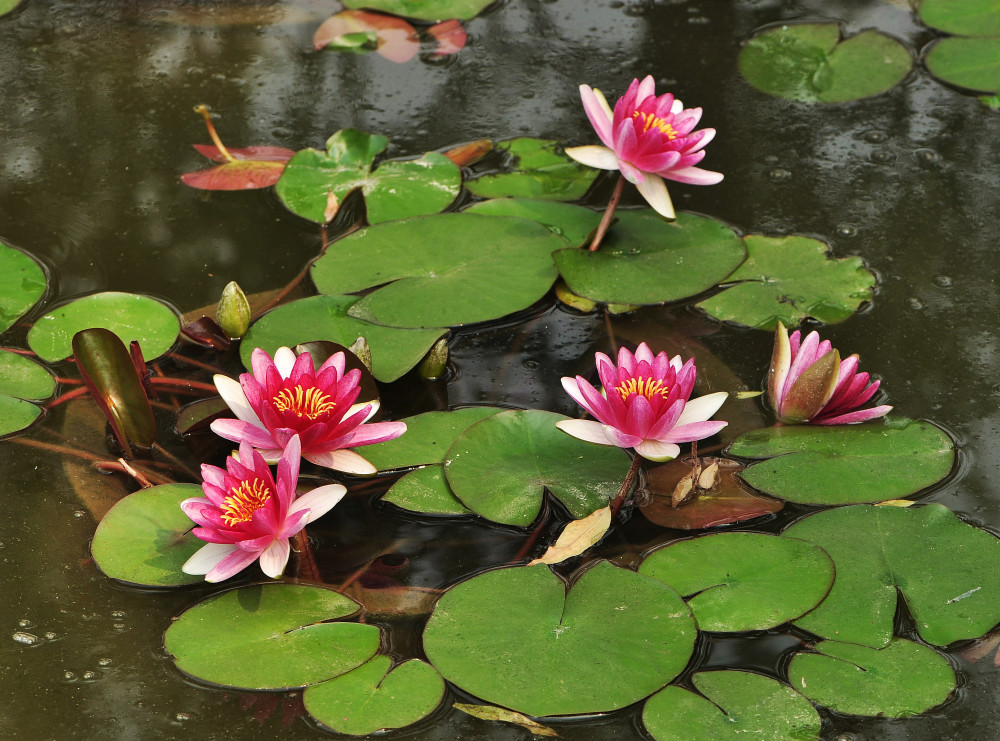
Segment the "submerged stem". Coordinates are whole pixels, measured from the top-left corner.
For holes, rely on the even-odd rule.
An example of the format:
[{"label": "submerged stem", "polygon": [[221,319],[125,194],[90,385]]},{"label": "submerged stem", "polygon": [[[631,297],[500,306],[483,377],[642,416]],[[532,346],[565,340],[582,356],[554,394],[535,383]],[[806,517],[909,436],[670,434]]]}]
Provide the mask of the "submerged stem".
[{"label": "submerged stem", "polygon": [[204,104],[195,105],[194,111],[201,114],[203,116],[209,135],[219,152],[225,157],[228,162],[233,162],[235,159],[223,144],[212,122],[208,106]]},{"label": "submerged stem", "polygon": [[589,247],[589,251],[597,251],[612,221],[615,211],[623,193],[624,187],[626,181],[624,175],[621,175],[618,180],[613,191],[607,207],[591,243]]},{"label": "submerged stem", "polygon": [[633,458],[631,464],[624,481],[616,497],[611,504],[611,514],[613,518],[618,512],[631,491],[637,477],[640,466],[641,468],[642,457],[637,454]]}]

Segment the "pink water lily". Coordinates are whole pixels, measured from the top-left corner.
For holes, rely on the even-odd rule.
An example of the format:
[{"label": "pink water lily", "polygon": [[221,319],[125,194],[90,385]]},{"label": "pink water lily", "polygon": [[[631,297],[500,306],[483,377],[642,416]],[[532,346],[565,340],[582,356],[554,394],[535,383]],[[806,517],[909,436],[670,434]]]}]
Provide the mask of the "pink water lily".
[{"label": "pink water lily", "polygon": [[657,97],[652,76],[648,76],[641,81],[634,79],[625,94],[616,102],[613,112],[602,92],[587,85],[580,85],[580,92],[586,114],[604,146],[596,145],[566,148],[567,155],[588,166],[609,170],[619,170],[626,180],[634,184],[652,208],[667,218],[675,218],[675,212],[663,179],[698,185],[709,185],[721,182],[723,174],[695,167],[705,156],[704,148],[715,136],[715,128],[694,130],[702,115],[702,108],[684,109],[681,102],[668,93]]},{"label": "pink water lily", "polygon": [[210,465],[202,465],[204,497],[188,498],[181,503],[182,511],[198,525],[191,532],[206,543],[181,568],[186,574],[204,574],[207,582],[218,582],[231,577],[257,560],[266,575],[276,579],[283,572],[290,553],[289,538],[335,506],[346,493],[346,488],[340,484],[323,485],[295,499],[301,451],[298,435],[289,440],[278,463],[276,482],[264,458],[246,442],[241,444],[238,457],[227,458],[226,470]]},{"label": "pink water lily", "polygon": [[768,396],[780,422],[787,424],[805,423],[827,425],[863,422],[883,416],[893,408],[887,404],[865,409],[858,409],[874,396],[880,385],[879,381],[869,382],[869,373],[857,372],[860,357],[855,354],[841,361],[839,353],[827,340],[820,341],[818,332],[811,332],[802,340],[798,329],[790,335],[780,322],[777,329],[768,379]]},{"label": "pink water lily", "polygon": [[218,374],[214,380],[219,393],[238,418],[213,421],[211,429],[223,438],[240,443],[247,442],[259,450],[267,461],[276,462],[293,435],[301,438],[302,456],[310,462],[336,470],[362,475],[375,473],[377,469],[363,457],[349,448],[387,441],[402,435],[407,428],[404,422],[366,423],[380,406],[378,401],[356,404],[361,374],[357,368],[345,374],[346,359],[343,352],[335,353],[316,370],[310,353],[304,352],[297,357],[289,347],[280,347],[273,358],[260,348],[254,349],[251,359],[252,373],[241,374],[239,382]]},{"label": "pink water lily", "polygon": [[655,461],[675,459],[681,450],[677,444],[707,438],[726,426],[726,421],[709,421],[729,395],[725,392],[717,392],[688,401],[696,380],[696,368],[692,359],[683,364],[679,355],[669,359],[665,351],[654,355],[646,343],[641,343],[634,354],[625,348],[619,350],[617,367],[605,353],[596,353],[596,363],[604,394],[580,376],[562,378],[563,388],[598,421],[570,420],[558,422],[557,426],[572,436],[594,443],[635,449],[640,456]]}]

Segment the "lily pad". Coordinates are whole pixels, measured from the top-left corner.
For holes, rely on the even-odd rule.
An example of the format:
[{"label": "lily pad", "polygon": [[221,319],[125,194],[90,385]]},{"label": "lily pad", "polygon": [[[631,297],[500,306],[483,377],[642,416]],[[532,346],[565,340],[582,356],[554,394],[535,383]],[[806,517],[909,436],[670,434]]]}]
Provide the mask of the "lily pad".
[{"label": "lily pad", "polygon": [[857,715],[899,718],[921,714],[945,701],[957,684],[954,671],[946,658],[928,647],[900,638],[893,638],[885,648],[879,649],[833,641],[822,641],[814,647],[815,653],[797,653],[789,665],[789,682],[814,702],[837,712]]},{"label": "lily pad", "polygon": [[618,222],[612,226],[597,252],[581,249],[563,249],[553,255],[563,279],[573,293],[596,301],[624,304],[654,304],[685,299],[707,290],[726,278],[744,259],[745,251],[741,240],[730,227],[719,221],[706,217],[682,213],[672,222],[665,221],[651,210],[618,212]]},{"label": "lily pad", "polygon": [[213,145],[194,145],[197,151],[212,160],[221,163],[216,167],[180,175],[180,180],[190,187],[208,190],[238,190],[266,188],[275,184],[279,178],[287,161],[296,153],[292,150],[280,147],[266,145],[232,149],[227,149],[229,158]]},{"label": "lily pad", "polygon": [[178,315],[170,306],[148,296],[118,292],[104,292],[90,295],[60,306],[38,319],[28,333],[27,340],[30,347],[41,359],[52,363],[71,356],[73,335],[82,330],[92,328],[103,328],[112,331],[127,345],[134,340],[140,343],[144,357],[148,361],[160,356],[172,347],[180,331]]},{"label": "lily pad", "polygon": [[668,585],[602,561],[586,572],[569,588],[544,565],[501,569],[481,574],[453,587],[439,600],[424,632],[424,649],[429,660],[447,680],[480,699],[534,716],[607,712],[630,705],[664,686],[684,668],[693,650],[696,628],[687,606]]},{"label": "lily pad", "polygon": [[444,462],[446,479],[453,492],[472,511],[492,521],[521,527],[530,525],[538,515],[542,505],[543,494],[546,489],[561,502],[575,519],[580,519],[605,506],[616,496],[630,465],[629,457],[620,448],[592,444],[577,439],[556,428],[555,423],[568,417],[541,410],[520,410],[501,413],[473,425],[458,437],[448,452]]},{"label": "lily pad", "polygon": [[357,736],[371,734],[383,730],[404,727],[415,723],[430,714],[440,704],[445,692],[445,684],[439,673],[430,665],[415,658],[390,669],[392,661],[389,656],[376,656],[362,666],[328,681],[307,688],[303,695],[306,710],[319,722],[337,732]]},{"label": "lily pad", "polygon": [[918,15],[924,24],[950,34],[962,36],[1000,36],[1000,4],[995,0],[921,0],[918,9]]},{"label": "lily pad", "polygon": [[676,686],[668,686],[647,700],[643,710],[643,724],[656,741],[683,739],[690,741],[716,741],[722,739],[742,739],[748,737],[772,739],[819,739],[822,719],[808,700],[790,687],[774,679],[745,671],[706,671],[693,674],[692,681],[698,693]]},{"label": "lily pad", "polygon": [[364,8],[414,19],[428,21],[436,21],[451,19],[469,20],[477,15],[495,0],[344,0],[343,4],[349,8]]},{"label": "lily pad", "polygon": [[45,273],[39,264],[24,252],[0,243],[0,332],[4,332],[11,326],[44,295],[47,283]]},{"label": "lily pad", "polygon": [[425,465],[443,463],[446,452],[456,438],[472,424],[506,410],[497,407],[477,406],[448,411],[427,412],[402,419],[407,425],[406,434],[386,442],[365,446],[365,457],[381,471]]},{"label": "lily pad", "polygon": [[122,499],[110,509],[98,525],[91,547],[91,552],[97,565],[106,576],[131,584],[154,587],[169,587],[201,582],[204,576],[182,573],[181,566],[206,543],[189,533],[195,524],[181,511],[180,503],[187,498],[203,496],[201,487],[191,484],[171,484],[140,490]]},{"label": "lily pad", "polygon": [[398,17],[359,10],[343,10],[322,23],[313,35],[313,48],[359,53],[374,51],[391,61],[402,63],[410,60],[419,52],[420,44],[416,30],[409,23]]},{"label": "lily pad", "polygon": [[839,103],[876,95],[892,88],[904,79],[912,67],[911,54],[905,46],[893,38],[874,30],[866,30],[843,40],[837,23],[790,23],[772,27],[754,36],[741,50],[738,61],[739,71],[749,83],[765,93],[792,100],[810,103]]},{"label": "lily pad", "polygon": [[210,598],[185,611],[167,629],[164,638],[165,647],[181,671],[205,682],[245,689],[270,690],[297,688],[327,680],[356,668],[374,656],[379,646],[379,629],[371,625],[335,621],[358,612],[359,605],[353,600],[326,588],[278,583],[232,589]]},{"label": "lily pad", "polygon": [[768,495],[803,504],[830,505],[875,502],[911,496],[941,480],[949,474],[955,459],[954,444],[945,432],[931,424],[899,417],[889,417],[883,421],[857,425],[812,425],[778,426],[750,431],[737,439],[727,451],[733,455],[748,458],[764,458],[768,460],[749,465],[741,475],[747,483]]},{"label": "lily pad", "polygon": [[684,596],[691,595],[687,601],[701,630],[720,632],[736,632],[770,629],[799,617],[820,603],[829,591],[834,580],[834,564],[822,548],[802,540],[759,533],[739,532],[713,534],[675,542],[650,554],[638,569],[640,573],[668,584]]},{"label": "lily pad", "polygon": [[585,194],[599,174],[598,170],[584,166],[565,155],[557,141],[524,137],[496,143],[495,151],[508,153],[511,163],[507,172],[483,175],[467,181],[466,186],[472,193],[483,198],[502,198],[506,197],[564,201],[577,200]]},{"label": "lily pad", "polygon": [[40,407],[28,401],[8,396],[0,395],[0,438],[10,435],[23,430],[31,425],[42,415],[43,411]]},{"label": "lily pad", "polygon": [[432,152],[414,160],[392,160],[384,162],[376,169],[372,169],[375,157],[389,144],[385,137],[372,135],[352,129],[345,129],[330,136],[325,153],[311,148],[302,150],[290,159],[276,185],[276,192],[286,207],[299,216],[321,224],[332,222],[340,205],[351,191],[361,190],[366,204],[369,224],[439,212],[453,201],[461,188],[461,173],[457,166],[442,154]]},{"label": "lily pad", "polygon": [[48,369],[26,356],[7,350],[0,349],[0,395],[10,396],[26,400],[41,400],[49,398],[55,390],[55,381]]},{"label": "lily pad", "polygon": [[420,217],[367,227],[338,241],[313,264],[312,277],[320,293],[351,293],[380,286],[353,305],[348,314],[363,320],[396,327],[429,327],[456,326],[500,318],[531,306],[548,292],[557,275],[550,252],[566,245],[566,241],[539,224],[512,217],[485,216],[462,213]]},{"label": "lily pad", "polygon": [[977,38],[952,37],[938,40],[926,54],[925,63],[930,73],[945,83],[972,90],[991,93],[1000,92],[1000,38]]},{"label": "lily pad", "polygon": [[454,494],[448,486],[442,465],[429,465],[422,468],[409,472],[392,485],[381,500],[407,510],[424,514],[445,515],[463,515],[474,514]]},{"label": "lily pad", "polygon": [[422,329],[401,329],[372,324],[348,315],[348,310],[358,299],[353,296],[320,295],[303,299],[280,306],[269,312],[253,324],[241,343],[241,358],[245,367],[250,368],[250,356],[254,348],[259,347],[272,354],[281,346],[293,347],[303,342],[326,340],[349,347],[359,337],[364,336],[372,352],[373,374],[380,382],[392,382],[419,363],[435,342],[447,332],[444,328]]},{"label": "lily pad", "polygon": [[734,322],[760,329],[773,330],[779,321],[788,326],[796,326],[808,317],[829,324],[841,322],[853,315],[862,303],[872,300],[875,278],[859,257],[831,258],[828,254],[828,245],[818,240],[801,236],[773,237],[750,235],[745,238],[748,258],[726,281],[736,284],[696,305],[716,319]]},{"label": "lily pad", "polygon": [[466,209],[464,213],[473,213],[497,216],[513,216],[538,222],[568,241],[571,246],[582,246],[598,226],[602,218],[602,214],[580,206],[536,199],[498,198],[477,203]]},{"label": "lily pad", "polygon": [[898,595],[902,596],[922,640],[941,647],[960,640],[979,638],[1000,621],[1000,538],[965,523],[943,505],[933,504],[908,508],[857,505],[816,513],[799,521],[781,535],[814,542],[828,552],[836,565],[837,579],[828,596],[816,609],[795,622],[798,626],[823,637],[881,648],[892,638]]}]

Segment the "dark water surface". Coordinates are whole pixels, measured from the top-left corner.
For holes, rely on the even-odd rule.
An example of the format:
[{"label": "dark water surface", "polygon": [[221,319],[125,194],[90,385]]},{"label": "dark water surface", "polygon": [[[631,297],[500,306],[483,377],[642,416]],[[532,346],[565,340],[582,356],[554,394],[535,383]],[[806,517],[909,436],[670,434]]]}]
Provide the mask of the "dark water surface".
[{"label": "dark water surface", "polygon": [[[63,299],[103,289],[151,293],[185,310],[213,302],[230,279],[252,292],[274,289],[293,277],[320,247],[315,227],[285,212],[271,192],[205,194],[179,184],[178,175],[206,164],[189,145],[208,141],[193,105],[209,103],[227,145],[320,146],[333,131],[350,126],[389,136],[392,155],[414,154],[481,137],[542,136],[579,144],[595,142],[579,103],[576,87],[584,81],[617,96],[632,78],[654,74],[659,88],[705,110],[704,124],[719,129],[704,166],[726,173],[725,182],[710,188],[672,186],[675,205],[725,220],[744,232],[813,234],[829,241],[836,256],[860,254],[881,279],[873,306],[823,334],[879,375],[898,413],[939,422],[956,437],[962,453],[956,478],[927,497],[996,532],[1000,529],[997,434],[1000,396],[998,245],[1000,234],[1000,115],[931,79],[919,64],[905,83],[875,99],[817,108],[770,98],[750,88],[735,72],[739,45],[760,25],[796,18],[841,19],[849,32],[875,26],[919,50],[935,36],[898,5],[880,0],[574,0],[502,2],[467,26],[470,45],[452,60],[398,65],[378,57],[311,52],[310,35],[338,4],[300,0],[286,5],[28,0],[0,25],[0,239],[38,255],[53,268],[52,298]],[[73,488],[95,486],[92,472],[64,468],[58,456],[5,441],[0,446],[0,737],[16,739],[305,739],[323,735],[300,719],[282,731],[279,710],[260,724],[233,693],[205,690],[182,678],[160,647],[170,617],[201,598],[206,589],[146,592],[116,586],[90,563],[88,545],[95,525]],[[437,395],[451,404],[490,403],[577,413],[558,385],[558,377],[584,369],[607,343],[604,321],[549,307],[525,324],[459,335],[451,351],[458,375]],[[412,518],[369,503],[363,492],[339,507],[337,522],[320,535],[320,557],[345,574],[380,553],[415,586],[436,588],[515,553],[523,539],[476,525]],[[1000,676],[989,658],[971,664],[951,653],[961,685],[947,705],[923,717],[897,721],[824,716],[827,739],[986,739],[1000,733]],[[648,309],[614,320],[616,337],[658,345],[676,332],[697,337],[744,386],[758,388],[770,355],[770,335],[702,321],[693,310]],[[446,709],[425,723],[392,736],[442,741],[526,739],[525,730],[489,724]],[[712,662],[772,670],[790,638],[775,634],[736,646],[721,640],[702,647]],[[563,739],[642,739],[634,707],[600,719],[559,725]],[[653,529],[637,517],[611,549],[622,553],[653,538]],[[12,329],[4,344],[23,346],[23,335]],[[44,423],[55,430],[66,423],[60,411]],[[36,646],[17,642],[17,632],[38,637]],[[400,632],[391,639],[404,649],[412,639]]]}]

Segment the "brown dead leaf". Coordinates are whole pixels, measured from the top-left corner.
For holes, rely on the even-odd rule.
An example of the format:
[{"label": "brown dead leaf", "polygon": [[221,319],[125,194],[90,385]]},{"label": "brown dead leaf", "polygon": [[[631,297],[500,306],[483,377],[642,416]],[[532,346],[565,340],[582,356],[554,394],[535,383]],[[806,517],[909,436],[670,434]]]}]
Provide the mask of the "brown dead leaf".
[{"label": "brown dead leaf", "polygon": [[582,553],[592,546],[602,538],[609,528],[611,523],[611,511],[610,506],[597,510],[584,518],[568,523],[554,544],[550,546],[542,556],[530,562],[528,566],[539,564],[555,564]]},{"label": "brown dead leaf", "polygon": [[520,713],[495,706],[489,706],[455,703],[453,707],[474,717],[490,721],[511,723],[526,729],[536,736],[559,737],[558,733]]}]

